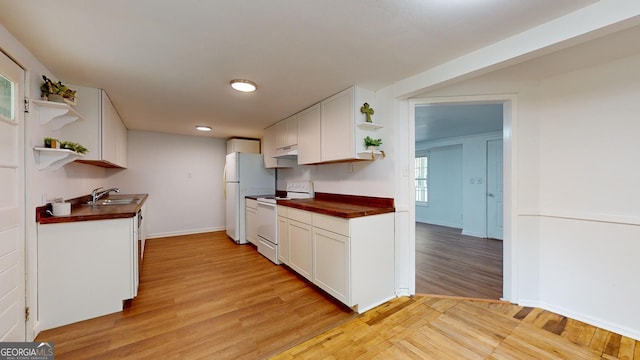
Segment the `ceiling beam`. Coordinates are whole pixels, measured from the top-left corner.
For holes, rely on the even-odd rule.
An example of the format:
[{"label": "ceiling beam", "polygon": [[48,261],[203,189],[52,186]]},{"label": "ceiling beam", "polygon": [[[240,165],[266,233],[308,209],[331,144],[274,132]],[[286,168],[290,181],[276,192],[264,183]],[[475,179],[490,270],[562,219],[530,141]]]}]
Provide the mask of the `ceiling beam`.
[{"label": "ceiling beam", "polygon": [[408,78],[396,82],[393,87],[394,96],[399,99],[404,99],[460,81],[500,69],[610,34],[635,26],[640,24],[640,0],[602,0],[589,6],[526,31],[472,52]]}]

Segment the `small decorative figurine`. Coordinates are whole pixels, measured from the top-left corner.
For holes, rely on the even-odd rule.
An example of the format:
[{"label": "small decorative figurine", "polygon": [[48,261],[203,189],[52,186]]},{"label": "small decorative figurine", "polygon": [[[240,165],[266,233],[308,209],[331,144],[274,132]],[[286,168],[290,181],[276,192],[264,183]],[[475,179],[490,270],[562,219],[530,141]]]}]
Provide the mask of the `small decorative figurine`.
[{"label": "small decorative figurine", "polygon": [[371,115],[375,114],[374,113],[374,109],[370,107],[368,103],[364,103],[362,107],[360,108],[360,112],[366,115],[366,122],[370,123],[372,122]]}]

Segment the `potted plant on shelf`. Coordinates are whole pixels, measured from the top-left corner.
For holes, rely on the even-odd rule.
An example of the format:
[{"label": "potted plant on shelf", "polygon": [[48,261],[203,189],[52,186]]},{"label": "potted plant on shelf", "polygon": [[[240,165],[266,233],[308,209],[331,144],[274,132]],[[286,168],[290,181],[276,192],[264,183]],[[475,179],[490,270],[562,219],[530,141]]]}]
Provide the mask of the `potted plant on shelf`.
[{"label": "potted plant on shelf", "polygon": [[87,153],[88,149],[87,149],[83,146],[80,144],[74,142],[68,141],[62,141],[61,144],[61,148],[71,150],[75,152],[83,155]]},{"label": "potted plant on shelf", "polygon": [[40,88],[42,97],[46,97],[48,101],[58,102],[62,102],[67,103],[71,105],[76,105],[77,101],[76,95],[76,91],[69,88],[65,85],[60,82],[61,81],[55,82],[43,75],[42,77],[44,81]]},{"label": "potted plant on shelf", "polygon": [[364,139],[364,144],[367,149],[372,151],[377,149],[382,143],[382,139],[374,139],[369,136],[366,136]]},{"label": "potted plant on shelf", "polygon": [[87,153],[88,149],[81,145],[81,144],[69,141],[61,141],[55,138],[45,137],[44,140],[44,144],[45,148],[62,149],[67,149],[83,155]]},{"label": "potted plant on shelf", "polygon": [[55,149],[60,148],[60,142],[58,139],[49,137],[45,137],[44,140],[44,146],[47,148],[51,148]]}]

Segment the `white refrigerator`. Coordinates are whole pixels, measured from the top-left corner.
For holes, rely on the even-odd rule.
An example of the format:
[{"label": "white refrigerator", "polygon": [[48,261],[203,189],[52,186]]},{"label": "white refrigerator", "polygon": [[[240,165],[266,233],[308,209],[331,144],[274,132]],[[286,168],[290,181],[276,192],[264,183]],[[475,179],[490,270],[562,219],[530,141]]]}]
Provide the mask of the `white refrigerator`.
[{"label": "white refrigerator", "polygon": [[226,155],[224,190],[226,202],[226,232],[229,237],[238,244],[247,244],[245,226],[245,196],[252,195],[273,195],[275,192],[275,170],[265,168],[262,154],[242,153],[234,152]]}]

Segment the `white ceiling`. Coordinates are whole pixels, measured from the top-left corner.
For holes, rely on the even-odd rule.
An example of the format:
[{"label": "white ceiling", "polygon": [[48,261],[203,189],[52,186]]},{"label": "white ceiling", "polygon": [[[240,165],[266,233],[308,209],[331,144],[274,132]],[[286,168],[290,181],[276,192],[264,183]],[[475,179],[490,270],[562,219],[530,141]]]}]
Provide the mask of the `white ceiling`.
[{"label": "white ceiling", "polygon": [[[210,125],[214,130],[209,136],[226,138],[231,136],[260,137],[263,128],[351,85],[356,85],[375,90],[497,41],[593,3],[598,0],[303,0],[245,1],[235,0],[163,0],[55,0],[0,0],[0,22],[60,80],[66,83],[105,88],[128,128],[180,134],[196,135],[195,124]],[[255,94],[237,94],[227,85],[233,78],[247,78],[259,84]]]},{"label": "white ceiling", "polygon": [[433,105],[417,106],[415,111],[415,141],[417,142],[477,134],[492,132],[502,131],[503,125],[503,104],[462,104],[439,104]]}]

